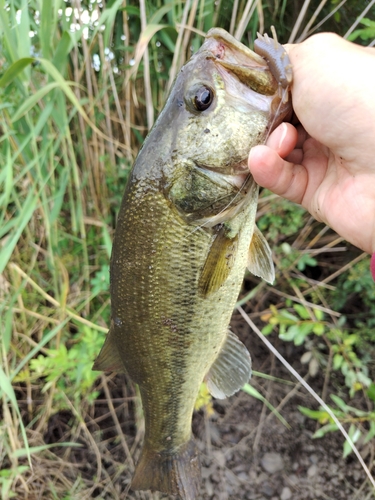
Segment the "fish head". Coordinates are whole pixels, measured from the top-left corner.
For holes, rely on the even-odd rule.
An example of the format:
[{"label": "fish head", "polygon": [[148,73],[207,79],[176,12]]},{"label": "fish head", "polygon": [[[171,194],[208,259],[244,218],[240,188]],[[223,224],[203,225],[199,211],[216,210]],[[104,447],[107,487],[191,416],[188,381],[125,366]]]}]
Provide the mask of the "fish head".
[{"label": "fish head", "polygon": [[[227,203],[231,203],[232,208],[240,203],[243,198],[254,192],[253,181],[248,169],[247,160],[251,147],[264,143],[269,133],[291,110],[291,99],[285,100],[280,92],[280,84],[273,75],[265,59],[242,44],[222,29],[216,28],[209,31],[203,45],[181,70],[177,77],[161,117],[161,134],[158,144],[164,141],[170,144],[168,160],[164,164],[167,196],[182,214],[186,214],[190,221],[197,221],[223,211]],[[233,214],[233,210],[225,213]],[[167,135],[170,139],[165,141]],[[282,91],[288,93],[288,89]]]},{"label": "fish head", "polygon": [[171,94],[172,102],[180,108],[175,135],[174,154],[189,158],[201,167],[225,174],[235,175],[247,171],[247,157],[252,146],[263,143],[271,130],[284,118],[291,108],[290,98],[286,103],[279,97],[280,89],[279,84],[272,74],[267,63],[264,59],[221,29],[215,28],[208,32],[206,40],[200,49],[182,69],[176,81],[175,87]]}]

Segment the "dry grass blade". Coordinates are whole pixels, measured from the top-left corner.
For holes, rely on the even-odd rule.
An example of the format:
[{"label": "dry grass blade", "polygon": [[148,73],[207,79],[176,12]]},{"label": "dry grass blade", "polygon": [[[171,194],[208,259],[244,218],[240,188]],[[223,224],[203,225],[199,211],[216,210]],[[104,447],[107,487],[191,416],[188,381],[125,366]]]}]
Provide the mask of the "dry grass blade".
[{"label": "dry grass blade", "polygon": [[231,16],[231,19],[229,31],[234,37],[234,31],[236,23],[237,13],[238,12],[239,0],[234,0]]},{"label": "dry grass blade", "polygon": [[318,6],[312,15],[310,19],[306,24],[300,36],[298,37],[297,42],[298,43],[302,42],[306,37],[311,27],[317,18],[319,14],[327,2],[327,0],[321,0],[320,4]]},{"label": "dry grass blade", "polygon": [[247,0],[246,5],[243,11],[242,15],[240,19],[237,27],[235,31],[234,37],[240,41],[242,37],[248,24],[250,19],[254,12],[257,6],[257,4],[256,0]]},{"label": "dry grass blade", "polygon": [[[190,58],[190,54],[187,54],[188,50],[187,51],[191,33],[195,20],[197,11],[199,0],[193,0],[193,2],[190,11],[188,20],[186,26],[184,26],[184,35],[182,45],[181,52],[184,56],[186,53],[186,59]],[[181,65],[184,64],[185,60],[181,60]]]},{"label": "dry grass blade", "polygon": [[182,59],[184,56],[181,52],[181,47],[185,28],[184,28],[187,23],[188,13],[190,9],[191,0],[187,0],[184,7],[182,18],[180,23],[181,27],[178,32],[177,41],[176,39],[175,49],[171,66],[169,74],[169,78],[168,83],[166,87],[166,94],[168,93],[179,69],[182,63]]},{"label": "dry grass blade", "polygon": [[107,400],[108,406],[110,410],[113,419],[122,445],[125,452],[126,457],[129,462],[132,471],[134,471],[134,463],[130,452],[127,444],[124,437],[122,430],[111,400],[111,397],[105,377],[103,375],[102,379],[102,383]]},{"label": "dry grass blade", "polygon": [[311,0],[304,0],[303,6],[302,7],[299,12],[298,17],[293,27],[293,29],[288,40],[288,43],[292,43],[295,41],[298,31],[299,31],[308,8],[310,4]]},{"label": "dry grass blade", "polygon": [[[347,0],[342,0],[337,6],[333,8],[331,12],[328,14],[318,23],[306,33],[305,37],[308,37],[322,26],[331,18],[335,15],[336,12],[339,12],[340,8],[342,8],[347,2]],[[303,39],[299,40],[297,41],[303,41],[301,40]]]},{"label": "dry grass blade", "polygon": [[[144,79],[146,102],[146,109],[148,129],[150,130],[153,124],[154,120],[154,110],[152,98],[151,87],[151,82],[149,64],[149,54],[147,46],[146,47],[143,54],[144,66]],[[147,25],[146,11],[145,0],[140,0],[140,9],[141,27],[143,32],[146,29]]]}]

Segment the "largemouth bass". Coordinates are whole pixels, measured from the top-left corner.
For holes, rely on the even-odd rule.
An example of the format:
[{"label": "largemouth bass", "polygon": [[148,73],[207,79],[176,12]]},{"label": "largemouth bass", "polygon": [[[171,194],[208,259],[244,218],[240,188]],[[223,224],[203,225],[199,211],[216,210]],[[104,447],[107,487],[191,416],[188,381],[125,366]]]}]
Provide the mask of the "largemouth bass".
[{"label": "largemouth bass", "polygon": [[275,278],[270,247],[255,225],[258,189],[247,168],[247,159],[251,147],[264,142],[267,134],[292,110],[287,88],[291,81],[291,72],[285,52],[276,41],[261,37],[258,41],[258,50],[273,61],[273,70],[266,60],[243,45],[222,29],[209,30],[203,46],[179,72],[165,106],[136,159],[125,193],[118,218],[111,260],[111,323],[109,333],[94,366],[97,370],[125,370],[139,386],[145,419],[144,444],[131,486],[137,490],[156,490],[191,500],[197,497],[200,484],[200,469],[198,453],[191,431],[192,412],[201,383],[205,379],[212,396],[222,398],[231,395],[247,382],[251,373],[251,361],[247,348],[227,329],[247,266],[255,274],[271,282]]}]

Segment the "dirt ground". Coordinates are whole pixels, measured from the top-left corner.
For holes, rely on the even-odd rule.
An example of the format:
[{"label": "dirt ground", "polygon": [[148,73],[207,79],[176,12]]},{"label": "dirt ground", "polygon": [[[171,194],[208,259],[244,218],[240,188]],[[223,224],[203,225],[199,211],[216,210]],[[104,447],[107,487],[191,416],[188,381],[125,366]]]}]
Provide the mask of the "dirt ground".
[{"label": "dirt ground", "polygon": [[[214,402],[215,415],[209,419],[202,410],[194,415],[193,430],[201,453],[202,471],[201,500],[366,500],[375,497],[363,470],[353,453],[347,459],[342,458],[343,436],[337,432],[329,434],[321,439],[311,439],[317,427],[316,422],[302,415],[298,409],[299,405],[316,409],[318,405],[269,352],[260,340],[235,315],[232,324],[234,330],[246,344],[252,355],[254,370],[285,380],[277,382],[258,377],[252,378],[252,384],[277,408],[288,423],[287,428],[259,401],[242,392],[226,400]],[[92,410],[88,412],[86,425],[90,435],[77,431],[84,446],[79,449],[72,449],[69,456],[69,465],[64,472],[73,481],[81,475],[86,484],[92,483],[91,491],[76,498],[132,499],[159,500],[169,498],[158,493],[129,491],[132,469],[138,458],[141,447],[141,432],[135,424],[136,407],[133,389],[128,389],[124,378],[117,376],[108,379],[108,385]],[[57,414],[50,422],[44,441],[71,440],[70,424],[72,415]],[[280,352],[302,375],[306,376],[306,369],[299,361],[304,351],[270,337]],[[367,464],[373,462],[375,443],[371,442],[359,448]],[[319,373],[315,378],[305,377],[311,386],[320,394],[324,383],[324,373]],[[328,392],[335,391],[335,374],[330,377]],[[111,393],[113,408],[109,407],[105,394]],[[125,437],[119,438],[120,427]]]}]

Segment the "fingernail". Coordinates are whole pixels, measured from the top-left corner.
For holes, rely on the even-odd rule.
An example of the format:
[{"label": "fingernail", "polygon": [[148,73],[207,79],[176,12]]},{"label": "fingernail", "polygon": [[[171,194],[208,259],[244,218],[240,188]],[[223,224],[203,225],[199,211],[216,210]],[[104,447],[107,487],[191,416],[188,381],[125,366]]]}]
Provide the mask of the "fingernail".
[{"label": "fingernail", "polygon": [[284,122],[280,125],[281,133],[281,137],[280,137],[278,145],[278,149],[281,149],[284,141],[287,134],[288,128],[285,122]]}]

